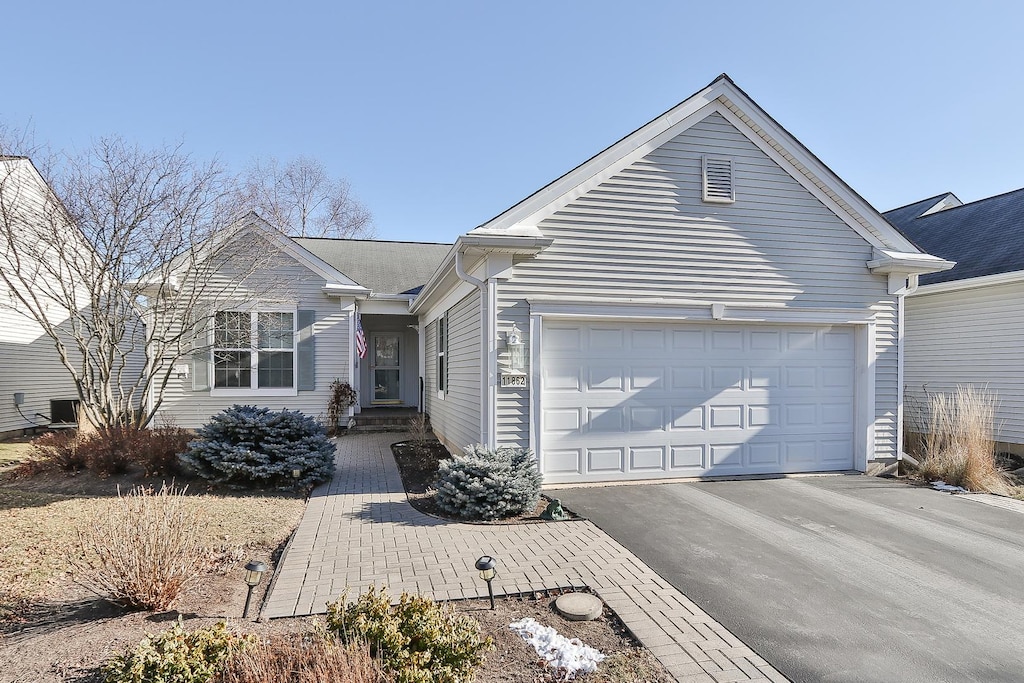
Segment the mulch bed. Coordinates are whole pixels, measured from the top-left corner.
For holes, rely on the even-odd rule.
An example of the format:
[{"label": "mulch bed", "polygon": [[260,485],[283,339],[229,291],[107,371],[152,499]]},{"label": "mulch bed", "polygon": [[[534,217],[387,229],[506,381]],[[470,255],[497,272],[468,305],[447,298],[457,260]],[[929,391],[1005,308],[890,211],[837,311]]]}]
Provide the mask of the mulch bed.
[{"label": "mulch bed", "polygon": [[[436,491],[432,488],[436,481],[439,463],[452,457],[446,447],[436,440],[426,440],[416,441],[410,440],[392,444],[391,448],[400,472],[405,490],[410,503],[415,509],[426,514],[455,521],[478,524],[550,523],[540,517],[552,499],[542,495],[535,509],[522,515],[491,521],[465,520],[455,517],[439,508],[436,502]],[[580,518],[568,510],[564,511],[569,514],[571,520]]]}]

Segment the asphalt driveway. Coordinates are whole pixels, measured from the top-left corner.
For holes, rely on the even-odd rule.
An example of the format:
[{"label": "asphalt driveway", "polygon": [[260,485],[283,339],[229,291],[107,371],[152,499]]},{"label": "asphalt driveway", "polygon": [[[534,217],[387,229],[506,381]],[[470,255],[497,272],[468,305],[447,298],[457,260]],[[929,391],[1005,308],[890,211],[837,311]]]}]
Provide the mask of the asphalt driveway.
[{"label": "asphalt driveway", "polygon": [[1024,681],[1024,514],[897,482],[863,476],[832,476],[789,479],[579,488],[549,492],[571,510],[588,517],[794,681]]}]

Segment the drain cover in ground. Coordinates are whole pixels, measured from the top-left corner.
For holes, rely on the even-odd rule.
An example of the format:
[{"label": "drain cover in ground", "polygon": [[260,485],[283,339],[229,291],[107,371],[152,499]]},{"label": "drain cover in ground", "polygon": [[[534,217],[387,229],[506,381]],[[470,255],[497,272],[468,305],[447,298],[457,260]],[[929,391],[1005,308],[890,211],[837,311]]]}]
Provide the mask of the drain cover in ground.
[{"label": "drain cover in ground", "polygon": [[602,601],[591,594],[583,593],[567,593],[557,598],[555,602],[556,609],[568,620],[577,621],[593,620],[602,614]]}]

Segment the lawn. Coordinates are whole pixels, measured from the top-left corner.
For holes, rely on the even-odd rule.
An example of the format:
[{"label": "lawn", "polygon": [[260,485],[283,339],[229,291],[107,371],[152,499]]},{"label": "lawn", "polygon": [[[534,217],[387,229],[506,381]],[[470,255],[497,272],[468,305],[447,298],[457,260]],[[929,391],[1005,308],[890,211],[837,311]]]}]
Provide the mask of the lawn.
[{"label": "lawn", "polygon": [[[300,519],[306,504],[304,496],[210,490],[201,481],[192,481],[188,503],[200,510],[206,523],[205,542],[218,561],[164,613],[128,611],[88,592],[69,567],[68,560],[77,553],[78,530],[117,494],[139,484],[160,487],[160,480],[146,480],[139,474],[100,478],[89,472],[46,472],[15,479],[9,470],[0,476],[0,681],[100,683],[99,665],[134,646],[144,637],[166,629],[181,615],[188,630],[227,620],[231,627],[264,636],[308,632],[312,618],[277,619],[264,623],[240,619],[246,595],[241,568],[250,557],[263,560],[274,570],[284,545]],[[484,633],[494,638],[496,649],[489,653],[475,680],[484,681],[559,681],[557,671],[543,667],[533,649],[507,628],[510,622],[529,616],[569,637],[577,637],[609,655],[598,672],[580,677],[581,681],[616,683],[666,683],[672,679],[652,654],[637,644],[610,610],[594,622],[569,622],[557,614],[552,606],[555,595],[539,594],[498,599],[497,610],[490,610],[485,600],[453,602],[454,608],[478,620]],[[271,581],[265,579],[254,595],[255,614]],[[12,460],[24,456],[25,444],[1,451]]]},{"label": "lawn", "polygon": [[22,440],[16,440],[14,441],[0,441],[0,471],[17,463],[23,460],[27,457],[30,450],[30,444]]}]

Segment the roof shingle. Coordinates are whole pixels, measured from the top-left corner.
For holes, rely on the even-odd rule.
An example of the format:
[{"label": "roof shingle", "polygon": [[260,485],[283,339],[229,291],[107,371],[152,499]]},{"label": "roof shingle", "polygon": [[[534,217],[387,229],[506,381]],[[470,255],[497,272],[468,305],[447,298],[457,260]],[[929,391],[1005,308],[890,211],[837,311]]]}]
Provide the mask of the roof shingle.
[{"label": "roof shingle", "polygon": [[931,284],[1010,272],[1024,269],[1024,188],[937,212],[924,216],[919,215],[946,195],[941,195],[884,213],[883,216],[927,253],[957,262],[952,270],[921,276],[921,284]]},{"label": "roof shingle", "polygon": [[365,240],[317,238],[295,238],[296,242],[311,253],[329,264],[356,282],[368,288],[375,294],[413,294],[424,285],[440,264],[451,248],[451,244]]}]

